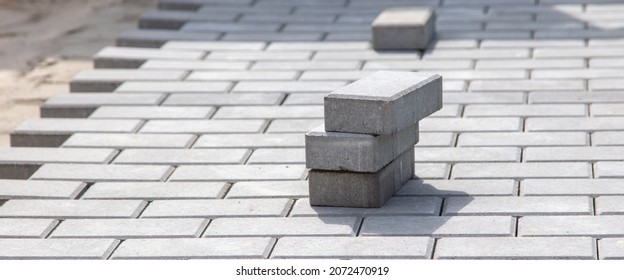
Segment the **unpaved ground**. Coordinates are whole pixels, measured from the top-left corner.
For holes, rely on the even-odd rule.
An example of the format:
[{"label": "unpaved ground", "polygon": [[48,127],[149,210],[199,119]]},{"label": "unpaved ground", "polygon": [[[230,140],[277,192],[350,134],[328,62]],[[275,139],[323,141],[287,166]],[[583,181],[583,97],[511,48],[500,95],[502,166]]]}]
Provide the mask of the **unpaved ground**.
[{"label": "unpaved ground", "polygon": [[39,104],[52,95],[68,93],[68,81],[78,72],[92,67],[91,57],[104,46],[113,45],[116,37],[122,31],[136,26],[139,15],[149,9],[155,7],[156,0],[0,0],[0,147],[9,145],[9,133],[25,119],[39,117]]}]

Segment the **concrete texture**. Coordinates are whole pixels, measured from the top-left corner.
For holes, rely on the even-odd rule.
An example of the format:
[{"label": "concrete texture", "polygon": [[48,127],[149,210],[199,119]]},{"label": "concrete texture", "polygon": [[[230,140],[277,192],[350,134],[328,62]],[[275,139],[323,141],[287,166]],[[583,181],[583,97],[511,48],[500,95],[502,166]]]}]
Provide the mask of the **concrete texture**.
[{"label": "concrete texture", "polygon": [[306,134],[306,167],[313,169],[372,173],[376,172],[385,166],[407,150],[412,148],[418,141],[418,123],[389,135],[374,135],[350,133],[330,132],[325,132],[323,125],[311,131]]},{"label": "concrete texture", "polygon": [[424,75],[415,73],[383,71],[369,75],[355,82],[334,91],[325,98],[325,131],[371,134],[375,135],[384,134],[391,134],[408,127],[416,123],[427,116],[442,108],[442,77],[435,75]]},{"label": "concrete texture", "polygon": [[410,179],[414,176],[414,151],[410,149],[376,173],[363,173],[340,171],[310,170],[309,176],[310,204],[314,206],[366,207],[380,207],[398,190]]},{"label": "concrete texture", "polygon": [[387,8],[375,18],[372,24],[372,36],[373,48],[378,51],[387,50],[405,50],[426,49],[435,34],[436,17],[432,9],[421,7],[408,7],[396,8]]}]

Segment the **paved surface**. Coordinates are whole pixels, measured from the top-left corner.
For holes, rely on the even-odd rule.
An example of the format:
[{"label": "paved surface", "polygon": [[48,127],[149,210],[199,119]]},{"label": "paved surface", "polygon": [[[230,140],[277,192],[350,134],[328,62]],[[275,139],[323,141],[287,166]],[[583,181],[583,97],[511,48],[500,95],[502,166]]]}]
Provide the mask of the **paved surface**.
[{"label": "paved surface", "polygon": [[[160,11],[146,12],[137,29],[120,34],[118,46],[105,48],[94,58],[97,69],[80,73],[71,84],[72,94],[51,98],[42,107],[42,119],[27,120],[12,133],[13,147],[0,151],[0,218],[0,258],[347,258],[416,258],[611,259],[624,257],[624,140],[624,4],[608,4],[609,0],[427,0],[417,1],[327,0],[307,1],[265,0],[161,0]],[[420,123],[420,142],[416,147],[415,178],[380,209],[324,208],[310,207],[307,196],[303,133],[323,122],[323,95],[373,71],[382,69],[432,72],[444,75],[444,109]],[[370,22],[386,5],[434,5],[438,14],[438,40],[425,52],[375,52],[370,49]]]}]

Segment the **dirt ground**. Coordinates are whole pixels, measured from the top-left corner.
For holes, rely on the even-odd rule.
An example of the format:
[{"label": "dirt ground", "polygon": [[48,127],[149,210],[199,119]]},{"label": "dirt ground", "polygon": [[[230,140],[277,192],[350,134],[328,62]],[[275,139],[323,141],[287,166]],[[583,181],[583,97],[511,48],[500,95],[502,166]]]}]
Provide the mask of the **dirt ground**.
[{"label": "dirt ground", "polygon": [[0,0],[0,147],[10,146],[9,135],[14,128],[26,119],[39,117],[39,105],[46,99],[54,95],[68,93],[68,82],[79,71],[92,68],[92,56],[103,47],[113,45],[118,34],[124,30],[136,27],[139,15],[156,6],[156,0]]}]

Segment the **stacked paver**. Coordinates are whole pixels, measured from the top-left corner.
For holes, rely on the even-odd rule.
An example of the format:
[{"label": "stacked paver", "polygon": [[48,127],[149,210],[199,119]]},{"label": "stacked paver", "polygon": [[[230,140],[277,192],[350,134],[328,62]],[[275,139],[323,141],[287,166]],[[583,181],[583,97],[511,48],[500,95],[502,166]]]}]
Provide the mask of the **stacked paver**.
[{"label": "stacked paver", "polygon": [[[0,150],[0,258],[96,258],[100,259],[277,258],[565,259],[624,259],[624,96],[623,5],[620,0],[419,0],[323,0],[309,1],[263,0],[161,0],[160,10],[147,13],[140,28],[122,35],[117,46],[107,47],[94,57],[96,69],[81,73],[72,84],[72,92],[51,98],[42,105],[42,119],[27,120],[13,132],[12,147]],[[310,206],[305,157],[305,133],[324,123],[324,95],[379,70],[437,73],[444,77],[444,108],[419,122],[419,140],[415,148],[415,176],[380,208],[320,207]],[[375,52],[371,45],[371,23],[382,10],[394,6],[429,5],[436,14],[436,39],[423,51]],[[202,38],[194,41],[178,41],[182,38]]]},{"label": "stacked paver", "polygon": [[325,98],[325,124],[306,134],[306,166],[310,168],[309,179],[310,203],[317,206],[366,207],[380,207],[414,175],[414,146],[418,141],[418,121],[442,108],[442,78],[438,75],[425,75],[407,72],[398,72],[382,71],[365,77],[333,92]]}]

